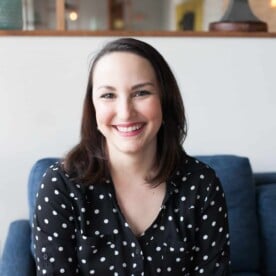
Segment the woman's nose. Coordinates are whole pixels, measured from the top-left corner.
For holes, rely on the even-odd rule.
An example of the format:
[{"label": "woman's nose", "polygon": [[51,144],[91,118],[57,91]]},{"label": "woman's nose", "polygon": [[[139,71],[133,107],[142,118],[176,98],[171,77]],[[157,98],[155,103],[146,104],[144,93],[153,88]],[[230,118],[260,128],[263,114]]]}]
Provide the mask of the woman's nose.
[{"label": "woman's nose", "polygon": [[131,100],[127,99],[123,99],[125,100],[121,100],[119,106],[118,104],[118,108],[117,112],[118,116],[121,120],[127,120],[131,118],[135,112],[135,109],[133,104]]}]

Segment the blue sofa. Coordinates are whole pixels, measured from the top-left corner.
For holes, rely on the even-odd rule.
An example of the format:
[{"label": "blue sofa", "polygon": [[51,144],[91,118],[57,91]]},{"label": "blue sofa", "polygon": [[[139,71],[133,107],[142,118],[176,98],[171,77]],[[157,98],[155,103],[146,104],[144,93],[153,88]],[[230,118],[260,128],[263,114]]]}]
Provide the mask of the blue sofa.
[{"label": "blue sofa", "polygon": [[[225,193],[226,201],[228,206],[231,249],[231,258],[233,275],[238,276],[255,276],[259,275],[276,276],[276,173],[257,173],[253,174],[248,158],[230,155],[215,155],[211,156],[198,156],[197,158],[213,167],[221,180]],[[31,247],[31,229],[30,225],[35,203],[35,195],[39,187],[39,182],[46,168],[56,161],[56,158],[46,158],[36,162],[30,173],[28,185],[28,190],[30,213],[30,220],[18,220],[11,223],[1,259],[0,276],[28,276],[35,275],[35,267]]]}]

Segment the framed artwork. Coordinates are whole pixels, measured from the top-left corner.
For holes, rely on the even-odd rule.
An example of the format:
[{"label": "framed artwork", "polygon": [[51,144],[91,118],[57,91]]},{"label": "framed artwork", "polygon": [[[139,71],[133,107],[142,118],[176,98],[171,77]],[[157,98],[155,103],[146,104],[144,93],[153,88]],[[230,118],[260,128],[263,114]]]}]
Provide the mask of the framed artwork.
[{"label": "framed artwork", "polygon": [[203,0],[189,0],[185,2],[177,5],[176,6],[175,14],[176,16],[176,29],[178,30],[195,31],[201,31],[203,27]]}]

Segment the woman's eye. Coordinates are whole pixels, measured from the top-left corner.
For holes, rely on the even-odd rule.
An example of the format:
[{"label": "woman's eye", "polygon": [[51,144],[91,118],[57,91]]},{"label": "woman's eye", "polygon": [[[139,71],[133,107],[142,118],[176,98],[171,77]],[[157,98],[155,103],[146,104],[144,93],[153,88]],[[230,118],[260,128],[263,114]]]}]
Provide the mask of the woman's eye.
[{"label": "woman's eye", "polygon": [[106,99],[112,99],[116,96],[112,93],[106,93],[102,95],[101,94],[101,98]]},{"label": "woman's eye", "polygon": [[152,94],[150,92],[145,90],[140,90],[142,91],[136,91],[134,94],[135,97],[139,97],[148,95]]}]

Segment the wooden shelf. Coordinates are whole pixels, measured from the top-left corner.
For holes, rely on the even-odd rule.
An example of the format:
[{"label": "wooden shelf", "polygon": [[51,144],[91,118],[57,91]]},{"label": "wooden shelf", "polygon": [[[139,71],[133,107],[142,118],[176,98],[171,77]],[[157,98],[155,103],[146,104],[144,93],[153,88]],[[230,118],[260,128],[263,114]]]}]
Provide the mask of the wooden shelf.
[{"label": "wooden shelf", "polygon": [[56,37],[61,36],[61,37],[92,36],[114,36],[118,37],[123,36],[137,37],[135,36],[144,37],[212,37],[217,38],[222,37],[226,37],[257,38],[276,38],[276,33],[262,32],[227,32],[217,31],[203,32],[181,31],[97,31],[81,30],[75,31],[43,30],[26,31],[16,30],[0,30],[0,36],[52,36]]}]

